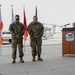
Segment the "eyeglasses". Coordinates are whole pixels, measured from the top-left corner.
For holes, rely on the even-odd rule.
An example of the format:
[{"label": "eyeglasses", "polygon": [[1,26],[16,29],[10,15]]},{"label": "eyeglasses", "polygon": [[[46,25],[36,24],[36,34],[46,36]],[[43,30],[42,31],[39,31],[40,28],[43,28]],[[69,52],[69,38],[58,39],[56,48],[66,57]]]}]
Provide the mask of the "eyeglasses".
[{"label": "eyeglasses", "polygon": [[15,19],[18,20],[20,19]]}]

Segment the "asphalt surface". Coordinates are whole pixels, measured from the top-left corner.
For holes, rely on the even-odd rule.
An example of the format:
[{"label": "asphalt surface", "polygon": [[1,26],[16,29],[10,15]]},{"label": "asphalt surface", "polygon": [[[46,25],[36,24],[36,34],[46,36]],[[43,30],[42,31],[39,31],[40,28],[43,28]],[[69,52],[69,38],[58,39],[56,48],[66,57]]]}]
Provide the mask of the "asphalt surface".
[{"label": "asphalt surface", "polygon": [[42,54],[41,56],[43,59],[43,61],[37,61],[37,57],[36,56],[36,61],[34,62],[32,62],[31,49],[29,45],[29,40],[25,42],[24,47],[24,58],[23,58],[25,62],[26,63],[20,63],[19,61],[18,52],[17,50],[17,54],[16,63],[14,64],[12,64],[11,52],[12,54],[11,44],[6,45],[2,45],[2,48],[0,48],[0,75],[75,75],[75,57],[74,53],[73,55],[70,54],[69,56],[69,54],[64,56],[63,58],[62,53],[62,41],[61,34],[56,34],[58,35],[55,35],[53,39],[49,38],[48,40],[43,40],[42,50]]}]

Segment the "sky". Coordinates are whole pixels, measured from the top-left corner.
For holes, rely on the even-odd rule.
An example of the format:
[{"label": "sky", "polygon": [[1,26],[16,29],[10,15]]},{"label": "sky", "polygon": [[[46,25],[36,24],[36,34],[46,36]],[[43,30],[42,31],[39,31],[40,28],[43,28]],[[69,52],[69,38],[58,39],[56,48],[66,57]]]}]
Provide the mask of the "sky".
[{"label": "sky", "polygon": [[75,22],[75,9],[74,11],[75,7],[74,9],[75,5],[75,0],[0,0],[1,7],[2,19],[4,26],[3,30],[7,30],[8,29],[11,22],[11,5],[13,5],[13,9],[14,15],[19,14],[20,16],[20,20],[23,24],[23,6],[25,6],[25,10],[26,14],[27,24],[29,24],[32,20],[32,19],[35,14],[35,7],[37,6],[38,13],[37,11],[38,15],[38,20],[43,23],[53,24],[60,25],[64,25],[70,23]]}]

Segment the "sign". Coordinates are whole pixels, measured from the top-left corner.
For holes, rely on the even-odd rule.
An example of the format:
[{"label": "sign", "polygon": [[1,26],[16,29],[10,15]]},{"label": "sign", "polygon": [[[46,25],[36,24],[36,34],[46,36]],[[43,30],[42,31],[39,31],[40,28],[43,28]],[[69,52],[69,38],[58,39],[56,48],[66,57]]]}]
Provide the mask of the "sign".
[{"label": "sign", "polygon": [[65,37],[66,41],[70,41],[69,42],[73,41],[75,37],[73,33],[70,32],[66,34]]}]

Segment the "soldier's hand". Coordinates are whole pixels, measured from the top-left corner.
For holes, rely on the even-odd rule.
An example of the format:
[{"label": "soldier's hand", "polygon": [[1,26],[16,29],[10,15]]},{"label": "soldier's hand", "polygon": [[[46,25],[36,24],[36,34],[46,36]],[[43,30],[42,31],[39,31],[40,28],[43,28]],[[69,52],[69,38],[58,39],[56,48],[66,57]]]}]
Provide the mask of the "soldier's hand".
[{"label": "soldier's hand", "polygon": [[15,36],[17,37],[15,38],[20,38],[22,36],[19,34]]},{"label": "soldier's hand", "polygon": [[41,36],[37,35],[33,37],[38,38]]}]

